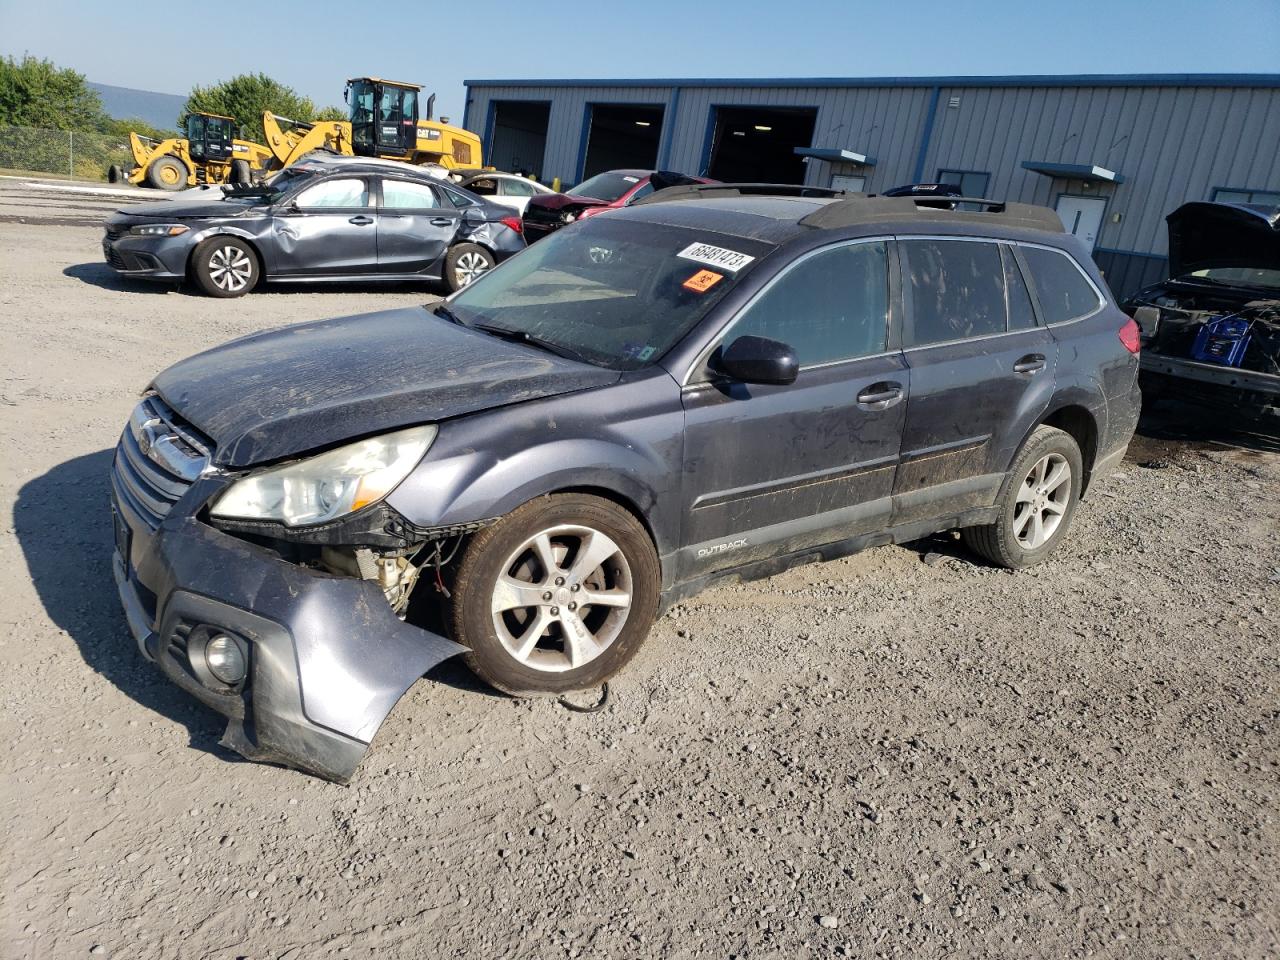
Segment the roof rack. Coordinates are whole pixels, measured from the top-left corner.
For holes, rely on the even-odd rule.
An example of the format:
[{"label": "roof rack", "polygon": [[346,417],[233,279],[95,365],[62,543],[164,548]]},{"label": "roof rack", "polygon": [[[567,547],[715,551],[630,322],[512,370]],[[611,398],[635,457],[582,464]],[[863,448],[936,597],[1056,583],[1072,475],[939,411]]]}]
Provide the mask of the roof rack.
[{"label": "roof rack", "polygon": [[840,190],[795,184],[751,183],[714,183],[710,184],[695,183],[673,186],[659,190],[637,201],[633,205],[672,201],[751,196],[801,197],[817,198],[835,198],[860,197],[865,195]]},{"label": "roof rack", "polygon": [[985,198],[928,196],[878,196],[850,195],[809,213],[800,220],[800,224],[821,229],[828,229],[861,224],[926,218],[931,220],[985,223],[1060,233],[1065,231],[1062,221],[1056,212],[1047,207],[1017,202],[998,201]]}]

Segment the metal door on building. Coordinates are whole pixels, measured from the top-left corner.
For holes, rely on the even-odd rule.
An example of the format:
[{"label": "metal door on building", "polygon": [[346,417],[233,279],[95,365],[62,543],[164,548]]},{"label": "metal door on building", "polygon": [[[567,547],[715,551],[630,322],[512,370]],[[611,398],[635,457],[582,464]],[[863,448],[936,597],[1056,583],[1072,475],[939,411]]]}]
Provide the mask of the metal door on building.
[{"label": "metal door on building", "polygon": [[1058,197],[1056,209],[1067,231],[1082,239],[1091,250],[1096,246],[1106,208],[1106,199],[1098,197],[1084,197],[1063,194]]},{"label": "metal door on building", "polygon": [[866,180],[866,176],[846,175],[840,175],[838,174],[831,177],[831,188],[851,192],[862,192],[865,188]]}]

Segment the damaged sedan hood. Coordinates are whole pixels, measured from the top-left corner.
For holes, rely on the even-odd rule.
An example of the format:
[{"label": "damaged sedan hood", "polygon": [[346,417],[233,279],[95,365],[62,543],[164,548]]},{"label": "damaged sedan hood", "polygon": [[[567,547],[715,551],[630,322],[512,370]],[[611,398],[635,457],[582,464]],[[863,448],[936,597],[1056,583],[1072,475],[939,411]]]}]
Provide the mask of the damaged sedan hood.
[{"label": "damaged sedan hood", "polygon": [[168,199],[128,205],[117,210],[112,219],[134,220],[139,219],[178,220],[193,218],[222,218],[239,216],[252,209],[262,214],[266,208],[244,198],[226,198],[220,185],[188,189]]},{"label": "damaged sedan hood", "polygon": [[1201,270],[1216,268],[1258,268],[1280,270],[1280,208],[1254,205],[1191,201],[1167,216],[1169,243],[1170,276],[1176,278]]},{"label": "damaged sedan hood", "polygon": [[423,306],[301,324],[248,336],[182,360],[157,376],[152,385],[172,408],[216,443],[215,464],[242,467],[284,458],[401,427],[443,420],[487,409],[614,383],[619,372],[573,361],[520,344],[503,341],[434,316]]}]

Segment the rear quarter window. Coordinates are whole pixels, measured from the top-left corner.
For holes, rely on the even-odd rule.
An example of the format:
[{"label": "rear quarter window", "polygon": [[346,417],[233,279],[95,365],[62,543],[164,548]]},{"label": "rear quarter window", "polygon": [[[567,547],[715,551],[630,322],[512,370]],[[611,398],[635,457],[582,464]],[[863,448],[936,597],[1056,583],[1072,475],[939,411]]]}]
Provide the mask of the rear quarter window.
[{"label": "rear quarter window", "polygon": [[1064,252],[1038,247],[1020,246],[1020,251],[1029,269],[1030,279],[1037,296],[1044,321],[1051,324],[1078,319],[1091,314],[1101,307],[1103,302],[1092,284],[1072,257]]},{"label": "rear quarter window", "polygon": [[999,246],[995,243],[961,240],[907,239],[899,243],[906,255],[910,308],[904,331],[904,347],[914,347],[1004,333],[1007,327],[1004,275]]}]

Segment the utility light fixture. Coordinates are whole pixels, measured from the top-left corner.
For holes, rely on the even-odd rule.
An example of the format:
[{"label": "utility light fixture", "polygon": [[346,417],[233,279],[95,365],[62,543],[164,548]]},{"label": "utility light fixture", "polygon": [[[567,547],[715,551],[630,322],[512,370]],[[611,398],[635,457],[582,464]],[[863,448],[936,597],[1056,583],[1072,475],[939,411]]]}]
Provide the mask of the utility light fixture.
[{"label": "utility light fixture", "polygon": [[772,127],[770,126],[757,124],[754,127],[755,130],[761,132],[772,132]]},{"label": "utility light fixture", "polygon": [[635,125],[642,127],[647,127],[651,126],[651,121],[646,121],[636,120]]}]

